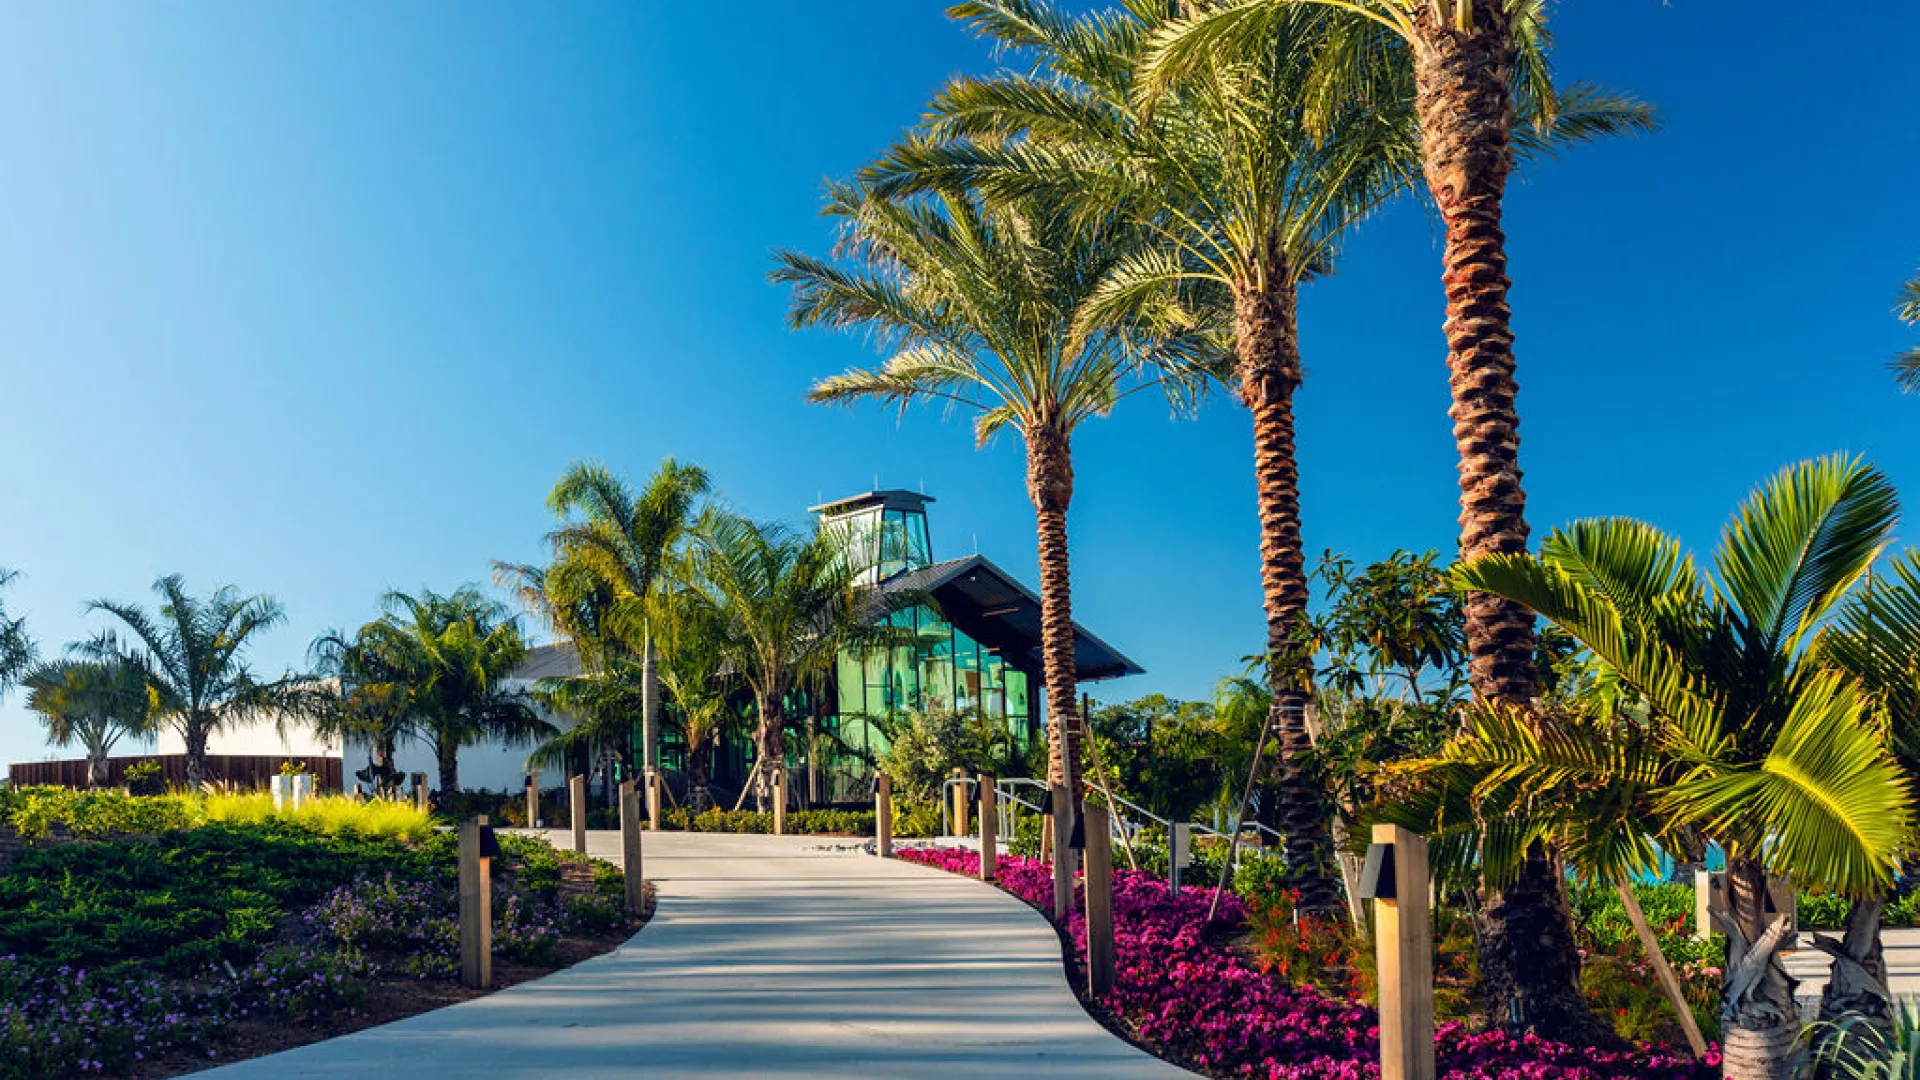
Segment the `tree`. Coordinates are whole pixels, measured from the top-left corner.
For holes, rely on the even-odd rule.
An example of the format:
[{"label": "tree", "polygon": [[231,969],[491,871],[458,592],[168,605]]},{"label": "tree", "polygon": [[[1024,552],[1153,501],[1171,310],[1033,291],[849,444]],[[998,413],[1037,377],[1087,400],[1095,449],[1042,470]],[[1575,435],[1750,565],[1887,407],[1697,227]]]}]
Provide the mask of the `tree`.
[{"label": "tree", "polygon": [[417,596],[395,591],[383,598],[386,615],[362,628],[361,635],[373,648],[396,663],[398,682],[409,688],[411,723],[416,737],[434,747],[442,794],[458,792],[458,750],[488,740],[521,746],[552,735],[555,729],[535,712],[523,691],[505,684],[527,654],[527,647],[518,624],[504,605],[467,586],[446,596],[425,589]]},{"label": "tree", "polygon": [[719,627],[726,665],[747,684],[755,702],[755,762],[749,786],[763,810],[775,770],[784,767],[787,698],[807,677],[831,669],[843,648],[890,639],[885,629],[867,624],[864,599],[844,536],[831,529],[801,534],[776,524],[760,524],[712,507],[696,523],[688,556],[689,571],[681,599]]},{"label": "tree", "polygon": [[[1167,387],[1178,397],[1199,383],[1188,338],[1152,349],[1123,327],[1081,327],[1086,304],[1127,250],[1131,237],[1113,228],[1080,226],[1036,200],[991,205],[975,195],[944,193],[926,200],[879,199],[853,186],[830,187],[826,213],[845,223],[840,247],[851,267],[784,252],[773,280],[793,286],[792,324],[868,330],[883,340],[893,354],[882,368],[850,371],[815,384],[810,400],[845,404],[870,398],[889,404],[937,403],[973,414],[976,439],[982,446],[1002,429],[1014,429],[1025,443],[1027,492],[1035,511],[1041,590],[1041,648],[1049,730],[1049,778],[1079,799],[1081,762],[1067,517],[1075,486],[1071,441],[1080,424],[1109,412],[1122,398],[1145,389]],[[1166,359],[1169,368],[1156,371],[1145,363],[1152,355]]]},{"label": "tree", "polygon": [[[1789,923],[1767,911],[1768,874],[1791,874],[1798,884],[1871,900],[1887,888],[1914,826],[1911,794],[1858,680],[1826,663],[1816,640],[1887,543],[1897,518],[1897,495],[1883,473],[1835,456],[1790,467],[1748,498],[1723,534],[1710,576],[1699,572],[1678,541],[1641,522],[1619,519],[1577,522],[1548,536],[1538,557],[1491,553],[1459,568],[1460,584],[1520,603],[1566,630],[1647,706],[1643,725],[1603,716],[1600,727],[1543,723],[1523,706],[1497,700],[1475,710],[1473,727],[1437,763],[1441,786],[1494,820],[1479,831],[1500,841],[1480,845],[1491,872],[1519,860],[1535,840],[1556,840],[1577,860],[1646,861],[1645,835],[1677,848],[1687,830],[1718,843],[1727,854],[1729,905],[1722,1021],[1726,1076],[1749,1080],[1790,1077],[1801,1027],[1791,979],[1777,957]],[[1565,807],[1571,797],[1589,807],[1571,822],[1533,807]]]},{"label": "tree", "polygon": [[156,725],[173,729],[185,745],[187,786],[197,789],[209,779],[206,764],[208,738],[229,725],[244,723],[266,712],[302,708],[300,696],[289,678],[267,683],[256,680],[244,657],[255,636],[283,621],[285,613],[277,601],[266,595],[244,595],[231,585],[221,587],[202,600],[187,594],[181,574],[159,578],[154,587],[163,602],[153,614],[134,604],[95,599],[87,608],[116,617],[127,636],[107,629],[74,650],[84,658],[104,663],[122,662],[142,669],[155,698]]},{"label": "tree", "polygon": [[[661,613],[655,619],[660,650],[659,678],[671,701],[665,714],[666,726],[677,729],[686,748],[687,802],[690,809],[698,812],[714,805],[710,784],[714,750],[740,723],[733,696],[741,681],[729,666],[729,644],[721,609],[702,602],[683,584],[677,584],[660,596]],[[676,573],[685,579],[684,563]]]},{"label": "tree", "polygon": [[123,736],[144,737],[151,729],[154,704],[143,670],[133,665],[114,661],[63,660],[40,665],[30,670],[22,681],[28,692],[28,707],[42,717],[50,743],[63,748],[78,743],[88,756],[87,784],[90,789],[104,787],[108,780],[108,754]]},{"label": "tree", "polygon": [[[1920,394],[1920,347],[1915,347],[1899,355],[1890,365],[1902,390],[1906,392]],[[1908,325],[1920,325],[1920,275],[1903,285],[1896,299],[1895,316]]]},{"label": "tree", "polygon": [[[709,477],[700,467],[680,464],[670,457],[665,459],[637,496],[624,481],[602,466],[577,462],[564,473],[548,497],[549,508],[567,522],[549,534],[558,573],[547,580],[570,611],[578,611],[578,602],[596,588],[602,593],[593,639],[581,653],[583,666],[591,669],[612,644],[638,658],[642,668],[642,764],[649,772],[657,767],[659,684],[649,601],[661,583],[663,568],[686,533],[698,500],[710,489]],[[584,642],[575,635],[576,647]]]},{"label": "tree", "polygon": [[351,637],[336,629],[319,636],[309,649],[310,660],[324,680],[311,686],[306,713],[319,736],[364,742],[368,748],[368,766],[355,774],[382,797],[397,792],[405,777],[395,763],[399,744],[419,736],[412,679],[419,667],[410,638],[393,632],[391,625],[377,622],[364,626]]},{"label": "tree", "polygon": [[[4,603],[0,603],[0,697],[15,685],[23,674],[29,670],[35,661],[36,650],[26,631],[24,618],[9,619],[6,614]],[[10,584],[18,573],[0,567],[0,588]]]}]

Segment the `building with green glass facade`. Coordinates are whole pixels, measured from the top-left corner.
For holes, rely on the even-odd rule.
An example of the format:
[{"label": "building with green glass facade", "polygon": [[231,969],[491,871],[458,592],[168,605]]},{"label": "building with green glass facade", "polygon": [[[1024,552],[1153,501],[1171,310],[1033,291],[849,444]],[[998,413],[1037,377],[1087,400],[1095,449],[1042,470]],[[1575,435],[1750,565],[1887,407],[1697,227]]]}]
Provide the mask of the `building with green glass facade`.
[{"label": "building with green glass facade", "polygon": [[[896,717],[919,711],[950,710],[977,716],[1004,729],[1022,747],[1043,730],[1044,677],[1040,654],[1040,603],[1035,593],[982,555],[934,562],[927,516],[932,497],[909,491],[883,489],[813,507],[824,528],[846,529],[865,584],[871,588],[871,617],[912,632],[913,644],[862,652],[849,651],[839,658],[832,702],[820,702],[823,721],[849,745],[870,754],[884,750],[885,740],[873,717]],[[1140,666],[1075,624],[1076,679],[1084,683],[1143,672]]]}]

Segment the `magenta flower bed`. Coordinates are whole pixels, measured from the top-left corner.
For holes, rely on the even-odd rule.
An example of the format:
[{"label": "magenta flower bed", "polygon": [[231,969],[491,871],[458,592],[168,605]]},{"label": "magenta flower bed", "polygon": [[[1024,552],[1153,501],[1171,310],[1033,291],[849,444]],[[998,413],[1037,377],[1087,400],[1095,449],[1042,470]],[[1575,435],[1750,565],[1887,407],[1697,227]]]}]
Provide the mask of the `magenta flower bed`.
[{"label": "magenta flower bed", "polygon": [[[1211,892],[1195,889],[1173,896],[1163,881],[1143,873],[1122,870],[1115,874],[1113,905],[1118,966],[1116,988],[1101,1002],[1145,1041],[1216,1074],[1283,1080],[1370,1080],[1379,1076],[1377,1017],[1369,1005],[1332,1000],[1309,988],[1294,988],[1260,971],[1229,950],[1201,939]],[[1497,1032],[1471,1032],[1458,1023],[1443,1025],[1435,1036],[1440,1075],[1451,1080],[1704,1080],[1718,1076],[1717,1055],[1702,1063],[1664,1052],[1606,1053]],[[1004,858],[995,877],[1002,888],[1042,910],[1051,909],[1052,869],[1035,859]],[[978,876],[978,853],[952,849],[900,849],[898,858],[965,875]],[[1067,928],[1078,956],[1085,960],[1085,923],[1076,909]],[[1238,897],[1222,897],[1220,918],[1237,927],[1245,917]]]}]

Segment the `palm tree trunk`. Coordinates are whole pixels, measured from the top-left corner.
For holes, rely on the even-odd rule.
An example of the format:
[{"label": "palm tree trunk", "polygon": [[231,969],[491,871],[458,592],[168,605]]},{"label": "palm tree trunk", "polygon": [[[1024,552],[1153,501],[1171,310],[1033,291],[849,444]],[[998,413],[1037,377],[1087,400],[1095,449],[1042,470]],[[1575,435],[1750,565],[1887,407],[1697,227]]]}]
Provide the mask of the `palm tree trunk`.
[{"label": "palm tree trunk", "polygon": [[1242,401],[1252,412],[1269,678],[1273,696],[1268,721],[1278,791],[1278,817],[1291,884],[1300,891],[1299,907],[1303,912],[1337,917],[1345,909],[1332,867],[1324,788],[1305,766],[1311,748],[1305,713],[1311,697],[1312,663],[1306,632],[1308,585],[1303,546],[1292,398],[1302,379],[1298,345],[1297,290],[1277,262],[1265,275],[1265,285],[1236,289],[1235,345]]},{"label": "palm tree trunk", "polygon": [[[1813,935],[1813,948],[1832,957],[1830,976],[1820,999],[1819,1021],[1836,1025],[1846,1016],[1862,1016],[1885,1037],[1891,1038],[1893,1025],[1892,1002],[1881,936],[1884,898],[1853,902],[1842,937],[1837,940],[1817,934]],[[1857,1054],[1870,1050],[1860,1032],[1850,1031],[1846,1037],[1857,1044],[1849,1048]]]},{"label": "palm tree trunk", "polygon": [[209,778],[206,762],[206,749],[210,733],[209,726],[199,717],[188,714],[182,732],[186,760],[185,764],[186,782],[189,791],[198,792]]},{"label": "palm tree trunk", "polygon": [[704,739],[697,744],[690,742],[687,755],[688,791],[688,809],[692,812],[704,811],[714,803],[710,788],[712,745],[710,740]]},{"label": "palm tree trunk", "polygon": [[759,702],[756,734],[757,760],[749,781],[756,801],[756,810],[768,813],[773,770],[784,764],[783,714],[776,699]]},{"label": "palm tree trunk", "polygon": [[642,662],[642,747],[640,756],[643,775],[650,775],[658,768],[658,720],[660,709],[660,687],[656,656],[649,625],[645,631]]},{"label": "palm tree trunk", "polygon": [[1768,883],[1764,866],[1749,858],[1729,858],[1727,880],[1730,915],[1723,927],[1728,939],[1721,1009],[1724,1066],[1723,1075],[1730,1080],[1788,1080],[1796,1074],[1796,1053],[1803,1027],[1794,994],[1796,983],[1780,963],[1778,949],[1784,939],[1788,919],[1766,912]]},{"label": "palm tree trunk", "polygon": [[106,786],[108,774],[108,760],[106,750],[103,748],[88,756],[87,785],[89,790],[96,790]]},{"label": "palm tree trunk", "polygon": [[459,741],[447,736],[441,736],[435,743],[436,759],[439,777],[439,790],[443,798],[459,791],[458,760]]},{"label": "palm tree trunk", "polygon": [[[1472,27],[1456,30],[1433,5],[1415,5],[1413,54],[1425,176],[1446,228],[1443,282],[1447,305],[1446,334],[1461,500],[1460,556],[1526,552],[1529,538],[1518,457],[1517,390],[1502,217],[1504,189],[1512,167],[1512,32],[1504,0],[1471,0]],[[1584,1042],[1611,1041],[1611,1030],[1594,1015],[1578,989],[1579,961],[1558,864],[1547,851],[1534,850],[1510,894],[1491,899],[1483,913],[1484,986],[1509,1026],[1530,1028],[1550,1037]],[[1464,604],[1471,684],[1480,699],[1530,702],[1537,694],[1533,616],[1522,606],[1487,594],[1471,593]]]},{"label": "palm tree trunk", "polygon": [[1036,428],[1026,432],[1028,488],[1035,509],[1041,594],[1041,647],[1048,722],[1048,783],[1065,785],[1077,807],[1080,801],[1081,761],[1081,733],[1078,721],[1077,678],[1071,605],[1071,581],[1066,519],[1073,492],[1074,477],[1069,441],[1061,434]]}]

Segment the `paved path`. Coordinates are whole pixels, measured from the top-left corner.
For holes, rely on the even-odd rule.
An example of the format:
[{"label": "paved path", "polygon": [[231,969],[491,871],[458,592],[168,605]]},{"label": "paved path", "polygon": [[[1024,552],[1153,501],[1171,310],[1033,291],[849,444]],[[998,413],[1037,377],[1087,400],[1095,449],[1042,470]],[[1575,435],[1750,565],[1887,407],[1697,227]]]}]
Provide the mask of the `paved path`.
[{"label": "paved path", "polygon": [[[1003,892],[949,874],[860,854],[840,839],[664,833],[646,835],[646,873],[657,889],[658,907],[650,924],[616,952],[488,996],[351,1035],[202,1073],[223,1080],[353,1076],[533,1078],[648,1077],[903,1078],[1038,1077],[1160,1080],[1194,1075],[1133,1049],[1088,1018],[1065,984],[1058,938],[1039,915]],[[618,835],[589,832],[589,851],[618,862]]]}]

